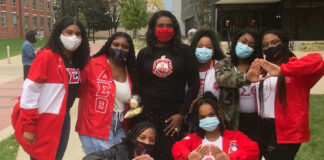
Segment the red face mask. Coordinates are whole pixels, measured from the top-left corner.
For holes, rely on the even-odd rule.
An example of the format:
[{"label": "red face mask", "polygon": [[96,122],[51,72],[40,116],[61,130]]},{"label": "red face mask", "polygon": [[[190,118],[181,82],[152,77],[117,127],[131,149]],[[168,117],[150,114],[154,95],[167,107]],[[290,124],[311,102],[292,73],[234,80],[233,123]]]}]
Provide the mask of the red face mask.
[{"label": "red face mask", "polygon": [[163,28],[159,28],[155,29],[155,35],[159,41],[163,42],[167,42],[171,40],[172,39],[174,35],[174,31],[173,28],[169,28],[165,27]]}]

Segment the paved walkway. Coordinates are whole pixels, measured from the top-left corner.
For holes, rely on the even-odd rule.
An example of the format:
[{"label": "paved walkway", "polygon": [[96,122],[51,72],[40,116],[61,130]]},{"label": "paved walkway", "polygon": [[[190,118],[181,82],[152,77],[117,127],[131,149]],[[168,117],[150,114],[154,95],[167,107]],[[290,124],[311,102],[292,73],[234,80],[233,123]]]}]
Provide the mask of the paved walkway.
[{"label": "paved walkway", "polygon": [[[10,123],[12,109],[14,105],[17,101],[16,97],[20,96],[22,91],[22,87],[23,79],[22,77],[23,73],[23,68],[21,62],[21,56],[11,57],[11,64],[8,64],[7,59],[0,60],[0,141],[1,141],[14,133]],[[71,113],[71,132],[69,141],[67,149],[65,155],[64,160],[68,160],[81,159],[84,155],[81,148],[81,144],[78,136],[74,129],[75,124],[77,116],[77,99],[72,108]],[[316,94],[324,94],[324,78],[322,78],[311,91],[311,93]],[[96,53],[106,41],[102,40],[92,44],[90,44],[91,50],[91,54]],[[28,155],[20,148],[18,153],[17,160],[24,160],[29,159]],[[294,51],[298,57],[302,56],[306,54],[306,52],[302,52]],[[321,51],[322,56],[324,57],[324,51]]]}]

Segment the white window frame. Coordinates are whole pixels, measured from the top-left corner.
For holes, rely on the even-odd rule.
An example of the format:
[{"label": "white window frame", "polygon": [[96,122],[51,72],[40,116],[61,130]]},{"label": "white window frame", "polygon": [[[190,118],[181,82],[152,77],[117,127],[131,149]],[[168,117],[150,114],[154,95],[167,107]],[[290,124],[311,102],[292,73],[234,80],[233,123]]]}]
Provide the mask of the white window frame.
[{"label": "white window frame", "polygon": [[50,32],[52,28],[51,23],[51,17],[49,15],[47,18],[47,30]]},{"label": "white window frame", "polygon": [[[5,11],[1,11],[1,25],[2,27],[6,27],[7,25],[7,12]],[[3,13],[5,13],[5,17],[3,17]]]},{"label": "white window frame", "polygon": [[37,8],[37,0],[32,0],[32,6],[33,10],[36,10]]},{"label": "white window frame", "polygon": [[47,12],[50,12],[51,7],[51,3],[50,0],[47,0],[46,4],[47,10],[46,8]]},{"label": "white window frame", "polygon": [[43,11],[44,9],[44,0],[39,0],[39,7],[40,11]]},{"label": "white window frame", "polygon": [[[36,14],[33,14],[33,28],[34,30],[37,30],[37,15]],[[35,21],[35,18],[36,18],[36,21]],[[35,22],[36,22],[36,23]]]},{"label": "white window frame", "polygon": [[16,5],[16,0],[11,0],[11,5],[15,7]]},{"label": "white window frame", "polygon": [[0,0],[0,5],[1,5],[5,6],[6,4],[6,0]]},{"label": "white window frame", "polygon": [[[28,0],[24,0],[24,8],[28,8]],[[27,3],[26,4],[26,2],[27,2]]]},{"label": "white window frame", "polygon": [[[29,30],[29,14],[27,14],[26,13],[24,14],[24,29],[25,29],[25,31]],[[28,22],[26,26],[26,16],[27,16],[27,22]],[[27,27],[26,27],[27,26]]]},{"label": "white window frame", "polygon": [[[11,12],[11,19],[12,19],[12,24],[14,27],[17,27],[17,12]],[[15,21],[14,21],[13,17],[15,17]],[[15,15],[15,16],[12,15]],[[15,23],[14,23],[15,22]]]},{"label": "white window frame", "polygon": [[44,15],[41,15],[40,18],[40,30],[43,31],[44,31],[45,27],[44,29]]}]

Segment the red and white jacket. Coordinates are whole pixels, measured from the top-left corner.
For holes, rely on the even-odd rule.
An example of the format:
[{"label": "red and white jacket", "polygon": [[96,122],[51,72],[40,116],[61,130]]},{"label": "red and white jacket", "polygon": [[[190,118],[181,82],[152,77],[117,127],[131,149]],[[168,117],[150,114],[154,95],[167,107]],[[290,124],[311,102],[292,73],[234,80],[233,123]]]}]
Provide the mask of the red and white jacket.
[{"label": "red and white jacket", "polygon": [[[80,134],[97,138],[108,139],[109,137],[111,123],[112,121],[115,98],[116,87],[114,82],[112,73],[110,65],[107,60],[107,55],[100,55],[100,56],[90,59],[87,64],[84,68],[81,73],[81,86],[78,95],[80,99],[79,102],[78,118],[76,126],[76,131]],[[128,120],[124,119],[123,124],[126,134],[128,130],[127,121]],[[127,72],[127,75],[130,89],[132,89],[131,81]],[[128,110],[128,106],[126,106],[126,111]]]},{"label": "red and white jacket", "polygon": [[[245,135],[241,132],[239,131],[235,131],[225,130],[223,134],[222,147],[224,152],[228,155],[231,160],[258,160],[259,156],[259,149],[257,143],[251,140]],[[190,153],[202,144],[202,138],[195,133],[190,133],[192,134],[189,134],[184,138],[182,140],[175,143],[172,148],[172,152],[174,160],[187,160]]]},{"label": "red and white jacket", "polygon": [[[12,115],[12,124],[15,131],[16,139],[26,152],[33,157],[39,160],[54,160],[56,155],[57,149],[59,142],[65,114],[66,112],[66,107],[68,91],[68,75],[63,60],[59,54],[53,52],[49,49],[44,49],[39,52],[32,64],[27,78],[24,82],[22,95],[19,102],[15,105]],[[31,132],[36,134],[35,141],[34,143],[28,142],[23,136],[23,132]]]},{"label": "red and white jacket", "polygon": [[284,111],[281,105],[278,96],[276,96],[275,101],[275,123],[276,129],[277,143],[299,143],[306,142],[310,140],[309,120],[309,101],[310,91],[313,86],[319,81],[324,74],[324,63],[321,55],[316,53],[312,54],[309,54],[299,59],[292,57],[287,63],[280,66],[281,74],[285,76],[286,86],[286,90],[287,106]]}]

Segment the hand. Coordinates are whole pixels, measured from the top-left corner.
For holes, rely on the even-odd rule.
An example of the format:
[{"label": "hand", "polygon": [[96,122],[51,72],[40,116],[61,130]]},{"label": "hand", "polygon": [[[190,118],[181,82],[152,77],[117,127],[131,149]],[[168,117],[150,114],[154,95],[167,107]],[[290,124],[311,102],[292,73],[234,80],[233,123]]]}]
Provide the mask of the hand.
[{"label": "hand", "polygon": [[246,76],[247,80],[253,83],[258,82],[264,80],[266,79],[264,77],[260,77],[261,72],[261,68],[257,60],[257,58],[251,65]]},{"label": "hand", "polygon": [[31,143],[34,143],[35,139],[35,133],[28,132],[24,132],[23,135],[26,140]]},{"label": "hand", "polygon": [[40,48],[37,48],[35,51],[35,55],[37,55],[40,50]]},{"label": "hand", "polygon": [[181,128],[183,121],[184,118],[183,115],[179,114],[175,114],[173,115],[166,120],[165,123],[169,123],[169,125],[164,129],[164,133],[165,131],[167,136],[169,135],[173,136],[173,135],[181,130]]},{"label": "hand", "polygon": [[269,73],[266,77],[267,78],[273,76],[279,76],[281,75],[281,71],[280,66],[277,65],[267,61],[263,59],[259,59],[258,62],[261,67]]},{"label": "hand", "polygon": [[217,154],[215,158],[215,159],[220,160],[230,160],[230,159],[226,153],[224,152]]},{"label": "hand", "polygon": [[132,159],[133,160],[154,160],[150,155],[146,154],[144,155],[138,156]]},{"label": "hand", "polygon": [[214,145],[209,145],[209,149],[211,153],[211,154],[216,160],[216,156],[221,153],[223,152],[219,149],[220,148]]},{"label": "hand", "polygon": [[189,154],[188,159],[189,160],[201,160],[208,152],[208,145],[202,146],[200,144],[200,146]]}]

